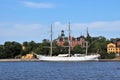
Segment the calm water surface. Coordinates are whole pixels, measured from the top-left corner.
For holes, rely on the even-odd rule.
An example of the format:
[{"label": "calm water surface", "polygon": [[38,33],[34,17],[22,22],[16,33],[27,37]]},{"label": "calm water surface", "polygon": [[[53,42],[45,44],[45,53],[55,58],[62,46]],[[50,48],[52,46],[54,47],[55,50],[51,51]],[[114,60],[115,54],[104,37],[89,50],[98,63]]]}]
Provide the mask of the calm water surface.
[{"label": "calm water surface", "polygon": [[0,62],[0,80],[120,80],[120,62]]}]

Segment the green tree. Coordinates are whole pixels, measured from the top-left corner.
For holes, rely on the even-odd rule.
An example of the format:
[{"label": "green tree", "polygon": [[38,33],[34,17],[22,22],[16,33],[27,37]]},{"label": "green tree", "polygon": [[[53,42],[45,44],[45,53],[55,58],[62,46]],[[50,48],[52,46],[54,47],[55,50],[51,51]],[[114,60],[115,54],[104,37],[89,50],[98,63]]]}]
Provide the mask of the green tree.
[{"label": "green tree", "polygon": [[3,59],[5,57],[4,52],[4,46],[2,45],[0,45],[0,59]]},{"label": "green tree", "polygon": [[106,38],[101,36],[97,37],[93,37],[92,39],[92,42],[90,43],[89,44],[88,52],[91,53],[95,53],[99,51],[102,52],[102,51],[106,51],[107,49],[106,44],[107,46]]},{"label": "green tree", "polygon": [[79,45],[78,45],[74,47],[72,51],[74,53],[81,54],[85,54],[85,49]]},{"label": "green tree", "polygon": [[105,51],[104,51],[100,52],[101,57],[100,55],[101,59],[112,59],[116,57],[115,54],[116,53],[109,53],[109,54]]},{"label": "green tree", "polygon": [[29,53],[35,52],[35,50],[37,47],[38,46],[37,43],[36,43],[33,41],[29,42],[23,42],[23,46],[25,47],[25,50],[22,50],[21,54],[24,55],[25,55]]},{"label": "green tree", "polygon": [[25,49],[21,51],[21,55],[25,55],[30,52],[28,49],[28,47],[29,43],[27,42],[23,42],[23,45],[22,45]]},{"label": "green tree", "polygon": [[35,51],[35,53],[43,55],[49,55],[50,49],[50,43],[48,42],[45,42],[38,44],[34,51]]},{"label": "green tree", "polygon": [[53,41],[53,55],[58,56],[56,55],[63,53],[61,51],[62,47],[56,44],[58,43],[55,41]]},{"label": "green tree", "polygon": [[15,58],[15,56],[19,55],[21,53],[22,47],[20,43],[16,42],[5,42],[4,47],[4,52],[5,58]]}]

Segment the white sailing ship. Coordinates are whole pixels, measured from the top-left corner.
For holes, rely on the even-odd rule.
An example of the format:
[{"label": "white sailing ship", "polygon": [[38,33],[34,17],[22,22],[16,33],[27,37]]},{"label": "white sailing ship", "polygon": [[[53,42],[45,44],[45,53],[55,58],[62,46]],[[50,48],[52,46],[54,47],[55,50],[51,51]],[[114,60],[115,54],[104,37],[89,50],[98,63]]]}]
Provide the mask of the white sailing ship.
[{"label": "white sailing ship", "polygon": [[86,40],[86,54],[85,55],[75,54],[71,56],[70,51],[71,48],[70,43],[71,45],[70,36],[71,36],[70,29],[70,23],[69,25],[69,35],[68,40],[69,44],[68,48],[69,46],[69,51],[68,52],[70,53],[66,54],[60,54],[57,56],[52,56],[52,48],[53,50],[52,45],[52,24],[51,27],[51,38],[50,51],[50,56],[46,56],[40,55],[39,58],[40,61],[96,61],[100,60],[98,58],[101,56],[99,54],[89,55],[87,55],[88,43]]}]

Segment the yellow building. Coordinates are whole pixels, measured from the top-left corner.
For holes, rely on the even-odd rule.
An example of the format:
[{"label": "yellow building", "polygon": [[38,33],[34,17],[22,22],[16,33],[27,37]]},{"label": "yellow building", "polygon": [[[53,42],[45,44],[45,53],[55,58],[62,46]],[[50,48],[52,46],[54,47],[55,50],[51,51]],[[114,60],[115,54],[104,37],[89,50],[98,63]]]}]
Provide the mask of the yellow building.
[{"label": "yellow building", "polygon": [[107,53],[120,53],[120,47],[117,47],[116,44],[112,43],[108,43],[110,44],[107,44]]}]

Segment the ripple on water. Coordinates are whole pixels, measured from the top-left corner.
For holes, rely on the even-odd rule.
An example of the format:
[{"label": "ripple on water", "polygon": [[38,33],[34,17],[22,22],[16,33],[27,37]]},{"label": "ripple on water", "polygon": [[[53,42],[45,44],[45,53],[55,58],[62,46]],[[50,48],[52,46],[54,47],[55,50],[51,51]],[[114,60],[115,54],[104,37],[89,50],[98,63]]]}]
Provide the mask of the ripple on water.
[{"label": "ripple on water", "polygon": [[120,74],[119,76],[120,70],[120,63],[118,62],[0,62],[0,76],[0,80],[119,80],[120,78]]}]

